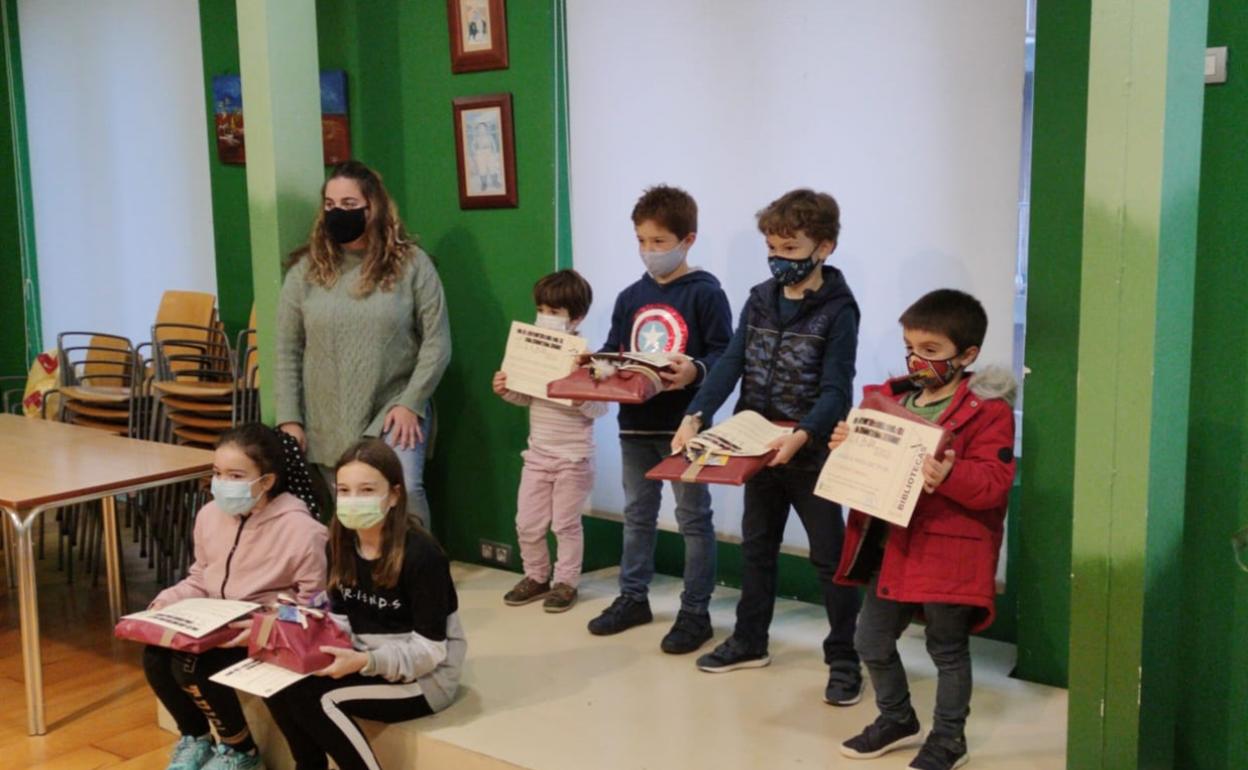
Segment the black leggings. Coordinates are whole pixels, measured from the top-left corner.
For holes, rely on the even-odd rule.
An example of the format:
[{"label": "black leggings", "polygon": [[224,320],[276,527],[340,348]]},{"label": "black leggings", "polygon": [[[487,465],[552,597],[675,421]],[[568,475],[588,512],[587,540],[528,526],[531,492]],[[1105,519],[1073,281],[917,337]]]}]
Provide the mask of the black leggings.
[{"label": "black leggings", "polygon": [[418,683],[394,684],[380,678],[354,674],[337,680],[326,677],[310,676],[268,698],[266,704],[289,745],[298,770],[325,770],[328,766],[327,756],[332,757],[341,770],[381,770],[366,737],[352,717],[388,723],[400,722],[427,716],[433,713]]},{"label": "black leggings", "polygon": [[210,681],[209,677],[247,657],[247,648],[214,649],[201,654],[182,653],[155,646],[146,646],[143,661],[147,680],[160,701],[174,718],[182,735],[197,737],[208,735],[210,723],[223,743],[241,751],[249,751],[255,747],[237,695],[232,688]]}]

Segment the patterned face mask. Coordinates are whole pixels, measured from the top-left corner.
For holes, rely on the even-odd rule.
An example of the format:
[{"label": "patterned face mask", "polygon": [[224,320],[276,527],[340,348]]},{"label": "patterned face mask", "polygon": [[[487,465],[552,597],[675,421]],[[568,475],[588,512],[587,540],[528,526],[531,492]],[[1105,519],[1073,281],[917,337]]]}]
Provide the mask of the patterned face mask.
[{"label": "patterned face mask", "polygon": [[924,358],[914,353],[907,355],[907,365],[910,381],[922,387],[940,387],[950,382],[963,367],[959,364],[954,363],[957,355],[941,360],[933,360]]},{"label": "patterned face mask", "polygon": [[815,254],[818,249],[817,244],[808,257],[800,260],[793,260],[772,255],[768,255],[768,264],[774,279],[783,286],[792,286],[800,283],[809,276],[818,265]]}]

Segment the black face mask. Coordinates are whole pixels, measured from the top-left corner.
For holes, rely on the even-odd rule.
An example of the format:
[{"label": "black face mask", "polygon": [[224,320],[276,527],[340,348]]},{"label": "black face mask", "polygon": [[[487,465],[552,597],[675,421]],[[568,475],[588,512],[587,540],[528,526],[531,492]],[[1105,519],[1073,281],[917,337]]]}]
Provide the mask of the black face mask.
[{"label": "black face mask", "polygon": [[363,235],[366,225],[366,208],[346,209],[334,207],[324,211],[324,226],[327,233],[332,240],[339,244],[350,243],[358,239]]}]

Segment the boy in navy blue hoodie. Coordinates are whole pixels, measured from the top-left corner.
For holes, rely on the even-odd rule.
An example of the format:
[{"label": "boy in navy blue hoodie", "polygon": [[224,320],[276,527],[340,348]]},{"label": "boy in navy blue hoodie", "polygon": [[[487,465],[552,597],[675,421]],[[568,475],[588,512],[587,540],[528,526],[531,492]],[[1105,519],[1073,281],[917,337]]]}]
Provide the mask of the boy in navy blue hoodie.
[{"label": "boy in navy blue hoodie", "polygon": [[[707,271],[689,267],[686,254],[696,239],[697,207],[692,197],[681,189],[661,185],[647,189],[633,208],[632,217],[646,274],[619,294],[615,303],[609,336],[603,350],[671,354],[674,372],[663,375],[668,388],[642,405],[620,405],[619,416],[625,497],[623,552],[621,557],[620,596],[588,625],[594,635],[614,634],[653,620],[647,597],[652,577],[662,483],[645,479],[645,473],[670,454],[670,442],[698,386],[729,342],[732,332],[729,302],[717,279]],[[685,542],[684,588],[677,620],[661,643],[662,651],[676,655],[694,651],[713,636],[708,607],[716,576],[716,544],[709,493],[705,485],[672,482],[678,526]]]}]

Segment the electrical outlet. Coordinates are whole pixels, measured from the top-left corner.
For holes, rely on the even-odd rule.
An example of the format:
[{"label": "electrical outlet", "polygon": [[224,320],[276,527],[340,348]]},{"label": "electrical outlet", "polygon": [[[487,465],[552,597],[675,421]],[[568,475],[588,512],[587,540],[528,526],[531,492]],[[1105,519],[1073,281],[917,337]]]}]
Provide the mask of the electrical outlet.
[{"label": "electrical outlet", "polygon": [[499,544],[494,544],[494,559],[498,564],[506,566],[510,564],[510,559],[511,549],[509,545]]},{"label": "electrical outlet", "polygon": [[494,561],[496,557],[494,544],[485,540],[481,540],[479,545],[480,555],[481,559],[485,561]]}]

